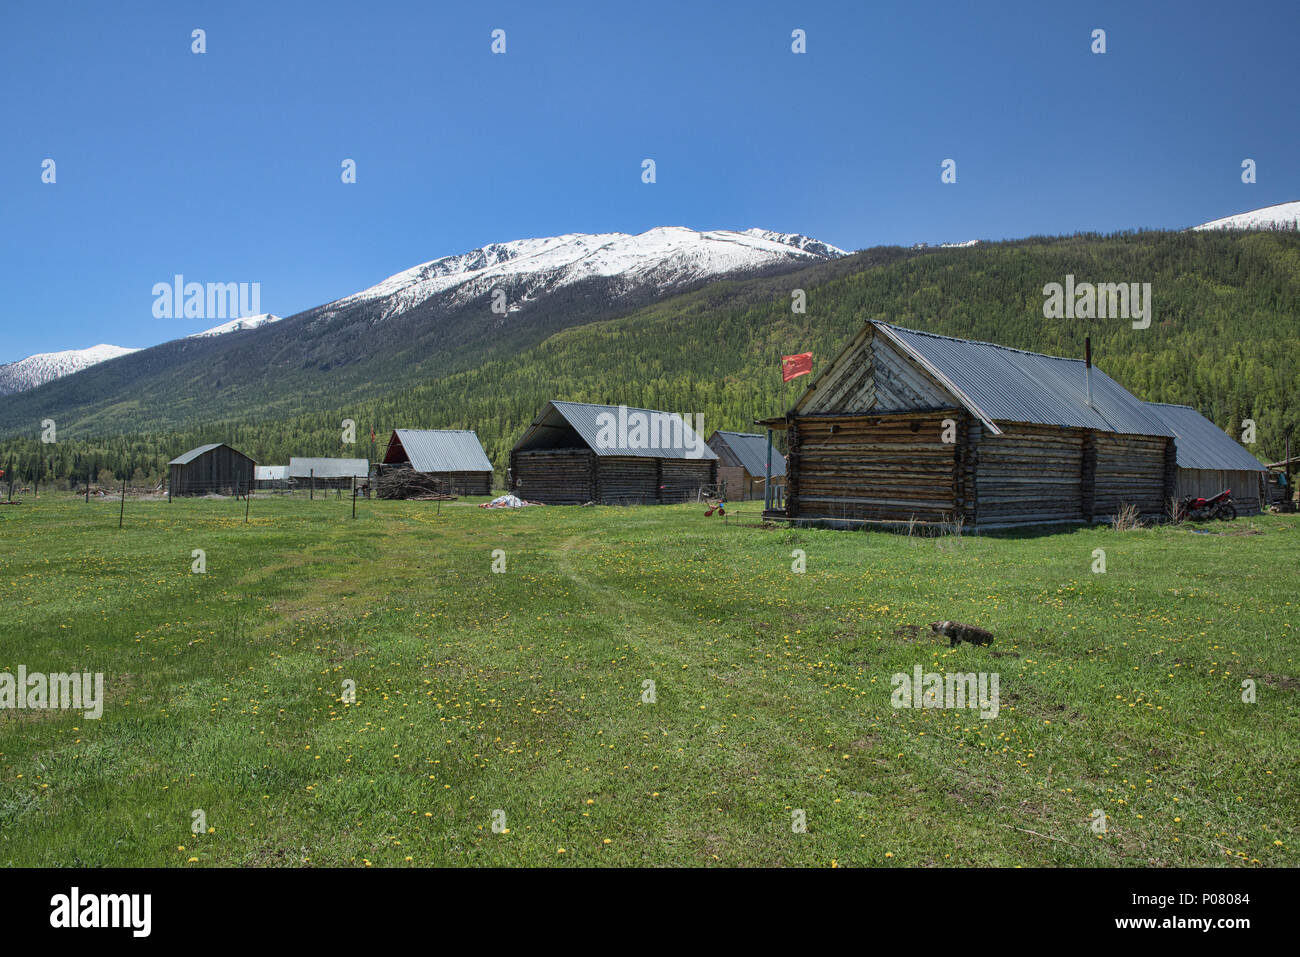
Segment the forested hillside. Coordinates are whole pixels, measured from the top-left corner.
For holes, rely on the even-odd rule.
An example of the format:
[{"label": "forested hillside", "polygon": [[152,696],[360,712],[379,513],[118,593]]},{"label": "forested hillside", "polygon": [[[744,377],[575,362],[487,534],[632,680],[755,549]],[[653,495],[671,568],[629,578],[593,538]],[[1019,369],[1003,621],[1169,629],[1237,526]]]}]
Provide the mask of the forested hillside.
[{"label": "forested hillside", "polygon": [[[86,476],[88,470],[158,477],[166,460],[200,442],[226,440],[265,464],[284,463],[290,455],[369,454],[369,430],[374,427],[381,449],[391,427],[475,428],[498,469],[504,467],[511,444],[548,398],[604,402],[704,414],[704,428],[751,429],[753,420],[788,407],[808,378],[781,387],[779,355],[812,350],[817,372],[867,319],[1054,354],[1082,356],[1084,334],[1092,335],[1095,364],[1143,399],[1192,404],[1219,425],[1239,435],[1243,418],[1257,422],[1258,443],[1252,450],[1265,462],[1282,456],[1285,430],[1300,425],[1300,234],[1293,232],[1152,232],[1031,239],[959,249],[876,249],[781,276],[719,283],[657,303],[621,318],[568,328],[510,356],[496,351],[482,363],[387,394],[377,385],[366,399],[328,403],[296,415],[208,423],[182,431],[92,438],[62,434],[57,445],[40,445],[37,421],[29,438],[0,442],[0,467],[11,460],[24,477]],[[1063,281],[1068,273],[1079,282],[1151,282],[1153,306],[1151,328],[1134,330],[1127,320],[1044,319],[1044,284]],[[340,422],[349,417],[357,423],[358,445],[342,446]],[[806,291],[807,313],[792,313],[791,292]]]}]

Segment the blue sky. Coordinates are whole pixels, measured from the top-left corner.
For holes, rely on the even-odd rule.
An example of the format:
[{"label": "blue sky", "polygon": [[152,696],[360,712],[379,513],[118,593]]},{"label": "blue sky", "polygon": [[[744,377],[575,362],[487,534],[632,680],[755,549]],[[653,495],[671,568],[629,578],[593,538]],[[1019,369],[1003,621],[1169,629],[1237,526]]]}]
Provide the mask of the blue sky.
[{"label": "blue sky", "polygon": [[[1006,2],[490,3],[8,3],[0,9],[0,283],[4,293],[0,360],[103,342],[141,347],[201,330],[211,321],[153,318],[151,287],[179,273],[199,282],[261,282],[261,309],[285,316],[356,291],[414,264],[497,241],[574,232],[639,231],[660,225],[801,232],[846,248],[1185,225],[1300,197],[1300,4]],[[1258,163],[1258,183],[1242,185],[1239,164],[1248,156]],[[940,163],[957,161],[957,184],[940,183]],[[1107,53],[1090,52],[1092,29],[1106,29]],[[489,52],[494,28],[506,29],[506,54]],[[794,28],[807,31],[807,54],[790,52]],[[656,160],[657,183],[641,183],[641,161]],[[339,181],[346,157],[357,163],[357,183]],[[190,52],[195,28],[206,30],[207,53]],[[55,159],[57,183],[40,182],[45,158]]]}]

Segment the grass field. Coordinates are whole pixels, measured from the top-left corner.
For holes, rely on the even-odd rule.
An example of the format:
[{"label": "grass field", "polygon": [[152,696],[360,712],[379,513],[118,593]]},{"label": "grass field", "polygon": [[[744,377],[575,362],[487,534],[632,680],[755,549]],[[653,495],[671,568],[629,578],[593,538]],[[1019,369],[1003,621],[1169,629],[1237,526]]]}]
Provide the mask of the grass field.
[{"label": "grass field", "polygon": [[[129,502],[120,532],[117,505],[48,496],[0,511],[0,671],[104,672],[103,719],[52,711],[0,710],[0,863],[8,865],[822,865],[1300,865],[1300,674],[1296,646],[1300,521],[1270,516],[1210,526],[1119,532],[1098,528],[1019,536],[922,539],[884,533],[764,529],[702,518],[702,507],[536,508],[514,513],[432,503],[362,502],[353,522],[347,500],[253,499],[249,525],[236,501]],[[1001,713],[891,707],[892,674],[923,670],[998,673]],[[941,617],[977,623],[997,634],[992,647],[949,647],[921,627]],[[206,552],[206,574],[192,573],[193,549]],[[1257,682],[1257,702],[1242,702],[1244,679]],[[1090,828],[1095,808],[1107,815],[1104,835]],[[1105,549],[1106,573],[1093,573],[1095,548]],[[806,573],[792,572],[795,549],[806,552]],[[504,550],[505,572],[493,573],[494,549]],[[355,681],[356,703],[345,702],[344,681]]]}]

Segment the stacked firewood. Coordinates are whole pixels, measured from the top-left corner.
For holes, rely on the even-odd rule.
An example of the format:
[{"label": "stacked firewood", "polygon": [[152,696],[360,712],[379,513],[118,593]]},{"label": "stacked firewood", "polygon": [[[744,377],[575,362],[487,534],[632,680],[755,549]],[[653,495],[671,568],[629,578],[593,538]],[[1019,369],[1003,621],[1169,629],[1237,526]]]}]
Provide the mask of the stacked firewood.
[{"label": "stacked firewood", "polygon": [[432,500],[452,501],[457,497],[444,487],[442,480],[427,473],[421,473],[404,466],[383,468],[378,475],[375,488],[376,496],[381,499]]}]

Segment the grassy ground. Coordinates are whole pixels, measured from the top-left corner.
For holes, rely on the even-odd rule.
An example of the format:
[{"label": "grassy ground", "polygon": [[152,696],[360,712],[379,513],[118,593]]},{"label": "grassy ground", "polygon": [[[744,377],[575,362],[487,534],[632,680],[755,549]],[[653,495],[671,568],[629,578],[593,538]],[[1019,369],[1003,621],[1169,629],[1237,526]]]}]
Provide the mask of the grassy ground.
[{"label": "grassy ground", "polygon": [[[1296,593],[1300,522],[1272,516],[1207,527],[1214,532],[1077,530],[1017,537],[914,539],[887,533],[767,530],[701,517],[702,507],[530,509],[513,513],[431,503],[362,502],[354,523],[346,500],[253,500],[249,525],[235,501],[128,502],[126,529],[117,530],[117,505],[46,496],[0,513],[0,671],[103,671],[107,700],[101,721],[61,712],[0,711],[0,863],[27,865],[867,865],[1297,865],[1300,706]],[[893,709],[891,675],[924,670],[998,672],[1002,711],[990,721],[969,710]],[[943,618],[977,622],[998,635],[991,648],[957,647],[903,628]],[[192,549],[206,551],[207,574],[192,574]],[[1095,808],[1108,815],[1104,835],[1089,829]],[[1257,703],[1242,702],[1244,679],[1257,682]],[[1106,573],[1093,573],[1095,548],[1105,549]],[[806,573],[792,572],[794,550],[806,552]],[[492,573],[493,550],[504,549],[505,572]],[[210,830],[191,833],[197,810]]]}]

